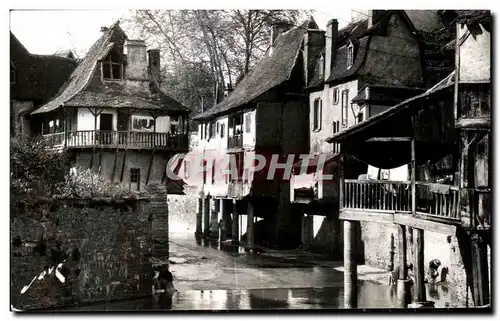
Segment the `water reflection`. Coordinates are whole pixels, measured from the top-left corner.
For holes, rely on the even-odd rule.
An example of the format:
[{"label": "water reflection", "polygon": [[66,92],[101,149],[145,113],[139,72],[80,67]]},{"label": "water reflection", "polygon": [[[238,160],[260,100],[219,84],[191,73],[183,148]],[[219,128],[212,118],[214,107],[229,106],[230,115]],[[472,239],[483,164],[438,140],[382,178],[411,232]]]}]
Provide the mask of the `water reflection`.
[{"label": "water reflection", "polygon": [[[74,308],[64,310],[97,311],[165,311],[173,310],[190,311],[209,310],[213,311],[228,310],[236,310],[289,309],[340,309],[344,307],[342,287],[336,287],[314,288],[263,289],[239,290],[216,290],[202,291],[195,290],[178,292],[169,300],[164,300],[160,302],[155,302],[151,299],[135,300]],[[361,282],[358,291],[358,308],[398,308],[395,286],[381,285],[365,282]],[[444,308],[450,306],[451,292],[446,286],[438,284],[431,287],[427,286],[428,299],[435,301],[435,308]]]}]

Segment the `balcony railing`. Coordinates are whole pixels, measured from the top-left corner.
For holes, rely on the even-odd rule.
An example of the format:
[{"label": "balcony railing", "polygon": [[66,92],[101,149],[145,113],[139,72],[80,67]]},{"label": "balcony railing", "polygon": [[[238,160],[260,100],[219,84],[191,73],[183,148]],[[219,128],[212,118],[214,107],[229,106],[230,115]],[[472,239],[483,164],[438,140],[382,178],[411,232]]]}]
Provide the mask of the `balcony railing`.
[{"label": "balcony railing", "polygon": [[[102,147],[125,148],[163,148],[188,149],[188,135],[184,134],[157,133],[151,132],[127,131],[103,131],[87,130],[85,131],[71,131],[67,133],[66,142],[66,147]],[[55,134],[43,135],[48,141],[49,145],[53,146],[64,145],[65,141],[64,136],[64,132]]]},{"label": "balcony railing", "polygon": [[228,137],[228,148],[241,148],[243,145],[243,135],[241,134],[237,135],[231,136]]},{"label": "balcony railing", "polygon": [[391,181],[350,180],[344,180],[344,194],[342,203],[344,208],[383,210],[390,211],[411,212],[411,186],[410,182]]},{"label": "balcony railing", "polygon": [[[411,182],[407,181],[383,181],[361,180],[351,180],[345,179],[343,187],[343,192],[341,208],[348,209],[359,209],[394,212],[407,213],[412,213],[412,189]],[[458,208],[458,199],[459,191],[457,187],[449,185],[420,182],[416,182],[415,185],[415,212],[419,214],[427,215],[456,220],[460,220]]]}]

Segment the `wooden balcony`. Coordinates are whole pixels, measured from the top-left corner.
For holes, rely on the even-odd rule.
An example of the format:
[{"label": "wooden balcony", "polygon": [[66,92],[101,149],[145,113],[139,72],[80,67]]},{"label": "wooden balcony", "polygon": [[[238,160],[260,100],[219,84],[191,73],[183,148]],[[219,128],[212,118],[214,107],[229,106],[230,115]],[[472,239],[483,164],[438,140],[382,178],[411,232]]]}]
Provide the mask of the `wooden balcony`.
[{"label": "wooden balcony", "polygon": [[74,131],[68,132],[65,140],[65,133],[63,132],[53,134],[43,135],[49,146],[55,147],[78,148],[105,148],[150,149],[169,149],[183,151],[189,148],[188,134],[177,134],[131,131],[102,131],[88,130],[86,131]]},{"label": "wooden balcony", "polygon": [[461,221],[459,207],[459,189],[455,186],[422,182],[415,182],[415,204],[413,204],[412,185],[410,181],[390,181],[345,179],[343,185],[340,202],[341,214],[341,219],[371,221],[385,223],[397,223],[445,233],[449,232],[448,226],[460,225]]}]

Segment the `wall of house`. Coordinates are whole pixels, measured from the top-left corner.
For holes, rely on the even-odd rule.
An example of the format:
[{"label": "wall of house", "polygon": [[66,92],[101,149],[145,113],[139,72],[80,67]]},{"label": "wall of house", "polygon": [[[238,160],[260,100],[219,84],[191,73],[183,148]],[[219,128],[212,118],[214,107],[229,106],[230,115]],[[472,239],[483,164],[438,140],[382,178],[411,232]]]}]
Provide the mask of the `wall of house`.
[{"label": "wall of house", "polygon": [[[449,268],[449,274],[447,278],[449,289],[451,293],[451,307],[465,307],[467,302],[466,277],[466,271],[464,266],[463,251],[460,245],[461,240],[459,235],[446,235],[434,232],[424,231],[424,258],[426,273],[427,277],[429,262],[434,259],[439,259],[444,267]],[[395,253],[394,258],[395,266],[398,266],[398,228],[396,224],[382,224],[370,222],[360,222],[361,237],[358,250],[362,255],[359,263],[362,264],[363,260],[365,264],[383,269],[387,269],[390,262],[391,240],[391,233],[394,237],[394,248]],[[415,265],[413,251],[411,234],[407,229],[407,260]],[[470,292],[469,294],[469,304],[472,304]],[[429,296],[427,300],[433,300]]]},{"label": "wall of house", "polygon": [[282,149],[285,154],[308,154],[309,136],[309,130],[308,121],[309,107],[306,99],[302,100],[288,101],[285,105],[283,111],[283,140]]},{"label": "wall of house", "polygon": [[[33,209],[20,213],[11,213],[11,233],[13,240],[11,244],[11,304],[18,309],[41,309],[109,300],[131,299],[150,296],[153,272],[150,259],[153,254],[152,247],[152,216],[156,215],[154,204],[148,200],[71,200],[34,201]],[[64,261],[61,273],[66,279],[63,284],[56,278],[54,270],[49,274],[35,280],[24,294],[20,293],[21,289],[42,273]]]},{"label": "wall of house", "polygon": [[398,14],[393,14],[388,27],[387,36],[372,36],[369,46],[365,62],[359,73],[365,76],[365,81],[374,81],[378,84],[407,85],[411,85],[422,82],[422,72],[419,47],[418,42],[411,30],[404,21]]},{"label": "wall of house", "polygon": [[255,121],[257,130],[256,135],[256,147],[261,148],[274,147],[279,146],[280,130],[281,115],[280,110],[282,103],[277,103],[263,102],[258,104]]},{"label": "wall of house", "polygon": [[[256,109],[251,109],[253,110],[248,110],[244,111],[243,116],[243,148],[253,150],[255,146],[256,140],[256,113],[257,113]],[[246,123],[249,122],[249,125]],[[227,128],[227,124],[225,127]]]},{"label": "wall of house", "polygon": [[[476,30],[472,30],[475,34],[467,36],[466,40],[460,45],[459,52],[460,66],[459,77],[461,82],[489,82],[491,78],[491,34],[484,29],[481,25],[481,34],[476,34]],[[459,39],[467,33],[469,33],[467,25],[457,24],[457,39]]]},{"label": "wall of house", "polygon": [[[310,154],[319,153],[329,153],[333,152],[333,145],[326,142],[326,137],[327,138],[333,135],[333,121],[339,121],[341,131],[357,123],[351,107],[351,101],[358,93],[358,79],[340,84],[332,86],[326,85],[323,91],[316,92],[309,94],[309,117],[310,139]],[[314,112],[314,101],[318,98],[322,98],[322,113],[320,130],[315,131],[313,130]],[[347,127],[342,127],[342,91],[348,90],[348,106]],[[333,98],[333,93],[336,88],[339,92],[339,98],[337,103],[334,103]]]},{"label": "wall of house", "polygon": [[[86,169],[91,167],[92,160],[92,168],[96,169],[101,165],[101,173],[111,180],[114,172],[114,182],[120,182],[122,167],[123,167],[123,178],[122,183],[127,185],[130,181],[130,168],[139,168],[141,184],[140,189],[144,190],[152,155],[151,151],[128,150],[126,153],[124,150],[114,151],[96,151],[92,158],[92,150],[84,150],[76,152],[76,159],[74,165]],[[161,181],[164,173],[168,158],[168,154],[156,152],[153,156],[153,160],[150,173],[149,182],[157,181]],[[125,166],[122,166],[125,161]]]}]

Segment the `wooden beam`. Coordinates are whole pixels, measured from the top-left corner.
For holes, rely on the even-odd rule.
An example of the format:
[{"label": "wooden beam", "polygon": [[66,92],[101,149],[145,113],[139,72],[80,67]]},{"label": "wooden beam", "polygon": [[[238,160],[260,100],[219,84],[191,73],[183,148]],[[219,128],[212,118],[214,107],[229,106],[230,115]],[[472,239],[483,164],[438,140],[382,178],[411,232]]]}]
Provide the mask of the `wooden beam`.
[{"label": "wooden beam", "polygon": [[121,172],[120,178],[120,182],[124,182],[123,181],[124,170],[125,166],[127,153],[127,149],[125,149],[125,152],[123,158]]},{"label": "wooden beam", "polygon": [[415,139],[411,139],[411,208],[412,214],[416,214],[416,185],[415,181],[416,177],[416,165],[415,144]]},{"label": "wooden beam", "polygon": [[456,231],[456,225],[450,224],[445,224],[419,218],[409,215],[399,214],[395,214],[394,217],[394,223],[409,226],[418,229],[440,233],[446,235],[455,235]]},{"label": "wooden beam", "polygon": [[368,139],[364,142],[407,142],[411,141],[411,138],[409,137],[373,137]]},{"label": "wooden beam", "polygon": [[455,121],[455,127],[458,128],[464,128],[483,129],[487,129],[491,128],[491,118],[467,118],[463,119],[460,119]]},{"label": "wooden beam", "polygon": [[394,212],[387,211],[367,210],[363,210],[347,209],[345,208],[340,211],[339,218],[343,220],[358,221],[365,221],[370,222],[383,223],[388,224],[393,223]]},{"label": "wooden beam", "polygon": [[151,168],[153,163],[155,150],[153,149],[151,156],[151,157],[148,169],[146,180],[146,186],[149,182],[150,175],[151,171]]}]

